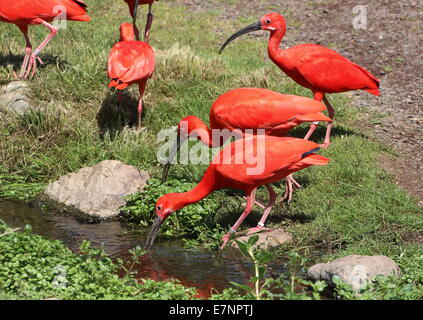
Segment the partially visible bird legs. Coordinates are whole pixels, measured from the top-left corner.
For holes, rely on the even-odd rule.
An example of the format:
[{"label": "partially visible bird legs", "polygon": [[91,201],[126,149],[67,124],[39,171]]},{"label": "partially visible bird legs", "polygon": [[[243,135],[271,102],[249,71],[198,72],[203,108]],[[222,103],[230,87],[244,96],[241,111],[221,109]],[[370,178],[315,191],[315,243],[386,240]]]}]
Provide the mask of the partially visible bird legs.
[{"label": "partially visible bird legs", "polygon": [[[331,121],[327,126],[326,134],[324,142],[321,146],[321,147],[326,148],[330,145],[330,139],[331,129],[333,124]],[[334,117],[334,110],[333,108],[326,97],[325,95],[323,98],[323,100],[327,108],[329,116],[332,120]]]},{"label": "partially visible bird legs", "polygon": [[40,46],[33,51],[29,58],[29,60],[27,63],[26,72],[24,75],[25,80],[30,75],[31,79],[36,73],[37,69],[37,61],[38,61],[42,64],[43,64],[42,60],[38,57],[42,49],[57,35],[58,29],[41,19],[40,23],[42,24],[50,30],[50,33],[46,38],[40,45]]},{"label": "partially visible bird legs", "polygon": [[25,55],[19,76],[19,78],[20,78],[24,77],[28,64],[30,56],[32,52],[32,45],[29,38],[28,33],[28,27],[26,26],[19,27],[23,33],[25,37],[26,42]]},{"label": "partially visible bird legs", "polygon": [[140,97],[139,102],[139,104],[137,110],[138,114],[137,127],[138,131],[141,127],[141,122],[142,106],[142,97]]},{"label": "partially visible bird legs", "polygon": [[292,195],[294,190],[301,188],[301,185],[293,178],[292,174],[291,174],[286,177],[286,185],[285,192],[282,198],[282,202],[286,202],[289,204],[292,200]]},{"label": "partially visible bird legs", "polygon": [[313,133],[316,129],[319,123],[318,120],[317,122],[313,122],[310,126],[309,130],[304,138],[304,140],[308,140]]},{"label": "partially visible bird legs", "polygon": [[136,0],[134,8],[134,12],[132,13],[133,23],[133,24],[135,35],[136,40],[139,41],[140,39],[139,34],[139,30],[136,24],[137,13],[139,2],[139,0]]},{"label": "partially visible bird legs", "polygon": [[145,29],[144,40],[147,44],[149,41],[149,37],[150,31],[152,24],[154,16],[153,17],[152,10],[152,3],[150,3],[149,6],[147,17],[147,19]]},{"label": "partially visible bird legs", "polygon": [[223,249],[227,244],[230,239],[232,234],[236,233],[236,231],[251,211],[254,203],[255,203],[255,196],[257,189],[256,187],[248,196],[247,194],[247,205],[244,211],[239,218],[235,224],[231,227],[229,232],[222,238],[222,244],[220,248],[221,249]]},{"label": "partially visible bird legs", "polygon": [[[255,200],[255,204],[261,208],[262,209],[266,209],[267,206],[258,200]],[[247,198],[244,196],[243,198],[246,200]]]},{"label": "partially visible bird legs", "polygon": [[273,189],[270,185],[265,185],[269,193],[269,202],[260,221],[259,222],[256,227],[252,228],[248,230],[247,235],[248,235],[263,231],[268,231],[272,230],[264,227],[265,222],[276,200],[277,196],[276,192]]},{"label": "partially visible bird legs", "polygon": [[146,81],[147,80],[143,81],[139,84],[139,91],[140,97],[138,106],[137,110],[138,114],[137,129],[140,130],[141,128],[141,118],[143,106],[143,102],[142,100],[146,85]]}]

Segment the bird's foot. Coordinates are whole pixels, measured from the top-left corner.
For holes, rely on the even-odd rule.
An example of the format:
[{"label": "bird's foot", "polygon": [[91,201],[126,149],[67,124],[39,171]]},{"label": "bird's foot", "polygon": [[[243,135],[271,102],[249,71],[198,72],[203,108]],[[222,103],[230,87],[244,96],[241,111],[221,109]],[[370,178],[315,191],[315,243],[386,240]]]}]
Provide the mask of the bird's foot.
[{"label": "bird's foot", "polygon": [[222,240],[222,244],[220,248],[222,251],[225,248],[231,237],[232,233],[230,232],[229,232],[223,236]]},{"label": "bird's foot", "polygon": [[286,202],[289,204],[292,200],[292,196],[294,191],[301,188],[302,186],[293,178],[292,174],[286,177],[285,192],[282,198],[282,202]]},{"label": "bird's foot", "polygon": [[292,202],[292,197],[293,191],[292,187],[289,187],[287,186],[284,194],[281,200],[283,202],[287,202],[287,204],[290,204],[291,200]]},{"label": "bird's foot", "polygon": [[[28,63],[27,69],[22,71],[20,75],[20,78],[24,78],[25,79],[34,77],[37,71],[37,61],[42,65],[44,64],[40,57],[38,56],[33,53],[30,57]],[[32,69],[32,73],[31,71]]]},{"label": "bird's foot", "polygon": [[[261,208],[264,209],[266,209],[267,206],[263,204],[263,203],[258,200],[255,200],[255,204]],[[243,195],[243,199],[245,200],[248,199],[244,196]]]},{"label": "bird's foot", "polygon": [[325,149],[328,148],[331,143],[329,142],[324,142],[324,143],[320,145],[320,149],[321,148]]},{"label": "bird's foot", "polygon": [[299,184],[293,177],[289,178],[291,179],[292,185],[293,190],[297,190],[301,188],[302,187],[301,184]]},{"label": "bird's foot", "polygon": [[146,127],[138,126],[137,125],[135,132],[137,133],[135,134],[139,134],[141,133],[147,129]]},{"label": "bird's foot", "polygon": [[265,231],[271,231],[272,229],[264,227],[265,226],[259,226],[259,225],[255,227],[248,230],[247,235],[249,235],[260,232]]}]

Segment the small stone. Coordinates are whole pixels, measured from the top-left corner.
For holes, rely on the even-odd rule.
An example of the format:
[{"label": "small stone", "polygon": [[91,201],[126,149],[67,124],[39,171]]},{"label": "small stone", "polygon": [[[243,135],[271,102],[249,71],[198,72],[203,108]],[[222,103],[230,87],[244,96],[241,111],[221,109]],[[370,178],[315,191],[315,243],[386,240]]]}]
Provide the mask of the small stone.
[{"label": "small stone", "polygon": [[56,202],[67,207],[71,210],[76,210],[94,218],[101,220],[116,218],[119,213],[119,208],[126,204],[125,197],[143,189],[148,179],[150,178],[147,172],[140,170],[133,166],[126,165],[119,161],[113,160],[105,160],[92,167],[86,167],[74,172],[61,177],[56,181],[50,184],[45,191],[45,195]]},{"label": "small stone", "polygon": [[[254,246],[254,248],[259,249],[263,249],[265,250],[274,247],[279,246],[287,242],[292,241],[292,236],[290,233],[286,232],[281,229],[272,229],[274,230],[264,231],[248,235],[238,237],[236,240],[245,242],[251,237],[255,235],[259,236],[258,240]],[[232,242],[231,246],[237,248],[238,248],[237,242]]]},{"label": "small stone", "polygon": [[331,262],[318,264],[313,266],[308,269],[308,277],[316,281],[319,280],[323,280],[333,285],[332,277],[337,276],[344,282],[351,285],[354,291],[357,291],[373,280],[378,275],[394,275],[395,277],[399,277],[401,273],[397,264],[390,258],[382,255],[376,256],[349,255],[335,260]]},{"label": "small stone", "polygon": [[30,89],[25,82],[21,81],[12,81],[5,85],[0,87],[0,112],[5,112],[9,113],[12,112],[21,115],[27,112],[30,108],[30,101],[27,95]]}]

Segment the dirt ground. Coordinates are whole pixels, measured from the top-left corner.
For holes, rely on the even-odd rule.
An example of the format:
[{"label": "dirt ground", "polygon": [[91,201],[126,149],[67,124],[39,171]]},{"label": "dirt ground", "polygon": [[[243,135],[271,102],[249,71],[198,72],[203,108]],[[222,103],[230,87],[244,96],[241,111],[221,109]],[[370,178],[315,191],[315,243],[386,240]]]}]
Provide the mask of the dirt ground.
[{"label": "dirt ground", "polygon": [[[366,1],[360,0],[344,0],[340,1],[330,0],[309,1],[287,0],[280,1],[262,0],[211,1],[193,0],[178,0],[176,5],[182,5],[194,12],[212,10],[220,10],[222,19],[234,19],[241,17],[261,16],[274,10],[286,16],[288,26],[287,33],[281,45],[282,49],[303,43],[315,43],[330,47],[356,63],[366,68],[381,80],[381,97],[376,97],[364,92],[351,92],[353,99],[353,107],[361,108],[363,117],[359,124],[370,136],[383,141],[392,149],[392,157],[380,156],[380,164],[395,175],[398,184],[419,200],[419,204],[423,206],[423,181],[422,177],[423,145],[423,104],[421,100],[423,84],[423,0],[405,0],[401,1],[383,0]],[[352,22],[359,13],[354,13],[353,8],[358,5],[364,5],[367,12],[367,20],[366,29],[355,29]],[[366,112],[378,117],[370,122],[365,120],[369,116]],[[267,33],[258,33],[253,36],[268,37]],[[235,30],[230,30],[222,41]]]}]

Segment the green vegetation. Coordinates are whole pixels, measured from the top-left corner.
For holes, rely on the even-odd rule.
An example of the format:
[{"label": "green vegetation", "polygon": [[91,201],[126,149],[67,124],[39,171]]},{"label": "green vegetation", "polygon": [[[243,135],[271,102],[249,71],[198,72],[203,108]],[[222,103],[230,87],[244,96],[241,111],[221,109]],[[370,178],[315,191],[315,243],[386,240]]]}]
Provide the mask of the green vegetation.
[{"label": "green vegetation", "polygon": [[[151,34],[151,41],[157,56],[156,72],[147,85],[142,124],[146,129],[139,134],[127,126],[132,124],[138,97],[137,88],[130,88],[122,106],[117,105],[115,94],[107,90],[106,61],[110,49],[118,37],[118,24],[129,20],[124,1],[105,0],[88,2],[93,21],[89,23],[70,22],[41,54],[44,62],[36,78],[28,82],[32,89],[33,103],[37,108],[29,114],[16,118],[0,112],[0,199],[31,199],[50,182],[65,174],[107,159],[116,159],[148,171],[154,178],[143,192],[130,197],[127,206],[122,209],[124,220],[146,226],[152,219],[155,201],[164,193],[185,191],[193,187],[203,174],[205,165],[173,165],[170,180],[163,187],[157,180],[161,170],[156,158],[158,131],[176,125],[182,117],[193,114],[208,122],[209,107],[220,94],[237,87],[263,87],[284,93],[311,96],[310,92],[294,83],[266,58],[265,42],[246,38],[234,43],[222,56],[216,55],[223,38],[248,21],[220,21],[216,12],[193,13],[163,2],[154,5],[157,14]],[[304,187],[295,194],[292,205],[277,203],[269,219],[269,227],[282,227],[294,234],[294,241],[272,252],[273,260],[288,264],[288,272],[267,285],[283,289],[283,294],[276,296],[263,294],[263,298],[319,298],[323,288],[321,283],[311,283],[302,279],[304,269],[312,264],[351,254],[386,254],[400,265],[403,275],[399,280],[380,278],[358,298],[363,299],[423,299],[422,245],[410,240],[409,234],[423,230],[422,210],[411,197],[395,185],[391,176],[377,165],[378,155],[390,152],[353,124],[362,121],[358,111],[350,109],[347,95],[334,95],[329,98],[335,107],[336,118],[331,147],[320,152],[332,160],[326,167],[310,168],[296,174],[296,178]],[[27,232],[14,232],[0,237],[0,298],[124,299],[184,299],[192,296],[192,292],[175,283],[156,283],[150,280],[137,284],[130,274],[120,279],[115,273],[121,266],[114,263],[99,250],[90,249],[87,243],[82,244],[82,254],[73,254],[58,241],[50,241]],[[205,245],[215,250],[223,234],[242,212],[243,195],[227,190],[218,192],[172,216],[162,228],[161,237],[184,239],[189,246]],[[0,23],[0,83],[11,81],[12,69],[17,69],[22,59],[24,40],[16,26]],[[68,277],[66,291],[53,286],[54,268],[59,265],[65,267]],[[245,292],[230,288],[212,298],[229,299],[250,297]],[[47,33],[44,27],[32,27],[30,33],[34,43],[40,43]],[[350,288],[338,284],[337,297],[343,299],[356,299]],[[256,208],[243,225],[244,229],[257,223],[261,210]],[[315,142],[322,142],[325,127],[318,129],[312,137]],[[292,134],[303,138],[308,127],[300,126]],[[260,190],[258,197],[267,200],[266,190]],[[7,227],[0,224],[0,236]],[[380,114],[369,121],[380,121]],[[282,185],[276,188],[282,194]]]},{"label": "green vegetation", "polygon": [[[222,192],[213,194],[213,195],[199,202],[184,208],[175,213],[165,220],[161,227],[161,236],[172,238],[182,237],[187,246],[195,246],[200,243],[203,245],[213,249],[218,249],[224,231],[217,222],[219,219],[218,211],[222,206],[222,201],[225,196]],[[143,226],[148,226],[154,218],[155,215],[154,210],[157,200],[164,194],[172,192],[186,192],[194,187],[196,183],[190,183],[184,180],[172,180],[168,181],[163,184],[157,179],[154,178],[149,180],[147,185],[142,192],[127,197],[127,204],[121,210],[121,218],[125,221],[139,224]]]},{"label": "green vegetation", "polygon": [[116,272],[124,266],[115,263],[100,249],[90,248],[90,242],[83,242],[80,247],[80,254],[73,253],[59,241],[52,241],[31,233],[31,228],[27,227],[24,232],[12,232],[0,219],[0,298],[21,299],[45,299],[49,298],[64,299],[171,299],[188,299],[194,297],[195,289],[188,289],[175,282],[156,282],[152,280],[143,280],[139,283],[134,279],[129,269],[125,277],[119,278]]}]

